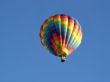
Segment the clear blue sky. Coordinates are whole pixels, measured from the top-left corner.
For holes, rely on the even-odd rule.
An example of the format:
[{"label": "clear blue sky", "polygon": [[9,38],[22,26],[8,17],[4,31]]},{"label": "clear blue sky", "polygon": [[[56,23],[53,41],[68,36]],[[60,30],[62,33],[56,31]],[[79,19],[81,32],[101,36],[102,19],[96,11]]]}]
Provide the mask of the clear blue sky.
[{"label": "clear blue sky", "polygon": [[[110,82],[110,24],[110,0],[0,0],[0,82]],[[40,42],[39,35],[39,31],[40,27],[45,19],[52,15],[56,14],[57,13],[63,13],[71,16],[77,18],[80,23],[82,27],[83,31],[83,40],[81,45],[76,51],[74,54],[68,57],[66,62],[65,63],[61,63],[59,58],[56,57],[46,51],[43,47]]]}]

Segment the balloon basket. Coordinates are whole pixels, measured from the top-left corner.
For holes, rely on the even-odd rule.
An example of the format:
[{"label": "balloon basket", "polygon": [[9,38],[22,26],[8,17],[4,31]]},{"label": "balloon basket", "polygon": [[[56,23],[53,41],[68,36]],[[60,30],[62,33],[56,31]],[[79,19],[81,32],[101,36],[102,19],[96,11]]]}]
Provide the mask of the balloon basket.
[{"label": "balloon basket", "polygon": [[65,56],[61,56],[61,62],[65,62],[66,61],[66,57]]}]

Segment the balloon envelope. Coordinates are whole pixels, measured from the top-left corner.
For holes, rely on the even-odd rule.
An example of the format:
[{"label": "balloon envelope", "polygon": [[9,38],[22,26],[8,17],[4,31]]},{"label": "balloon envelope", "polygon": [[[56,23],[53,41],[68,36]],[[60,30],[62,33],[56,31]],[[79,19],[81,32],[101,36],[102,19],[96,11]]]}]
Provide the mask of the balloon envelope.
[{"label": "balloon envelope", "polygon": [[45,20],[42,26],[41,25],[40,34],[40,38],[41,42],[46,49],[54,55],[56,56],[63,57],[61,56],[66,56],[70,55],[73,51],[75,51],[80,44],[81,44],[82,38],[82,32],[81,27],[77,20],[69,16],[62,14],[58,14],[53,16],[52,16]]}]

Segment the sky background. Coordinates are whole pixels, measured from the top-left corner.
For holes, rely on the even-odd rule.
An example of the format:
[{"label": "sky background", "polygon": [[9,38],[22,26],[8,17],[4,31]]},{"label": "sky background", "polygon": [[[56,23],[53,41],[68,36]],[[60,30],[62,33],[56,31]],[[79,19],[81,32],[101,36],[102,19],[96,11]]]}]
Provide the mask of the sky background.
[{"label": "sky background", "polygon": [[[110,0],[0,0],[0,82],[110,82],[110,24]],[[46,51],[42,45],[39,38],[39,34],[40,28],[44,20],[48,18],[48,17],[58,13],[62,13],[73,17],[77,19],[81,25],[82,26],[83,34],[83,39],[82,43],[78,49],[70,56],[68,56],[67,60],[65,63],[61,63],[59,58],[54,56]]]}]

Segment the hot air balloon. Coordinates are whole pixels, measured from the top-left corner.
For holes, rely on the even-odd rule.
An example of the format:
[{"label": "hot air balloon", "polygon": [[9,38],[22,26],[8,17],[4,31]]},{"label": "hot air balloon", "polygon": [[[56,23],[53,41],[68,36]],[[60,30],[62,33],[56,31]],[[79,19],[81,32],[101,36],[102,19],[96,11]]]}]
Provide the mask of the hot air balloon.
[{"label": "hot air balloon", "polygon": [[54,15],[45,20],[40,29],[40,39],[42,44],[45,48],[45,49],[51,53],[56,56],[61,57],[61,62],[64,62],[66,59],[66,57],[73,53],[81,43],[82,39],[82,32],[81,27],[77,20],[69,16],[62,14],[57,14],[55,15]]}]

